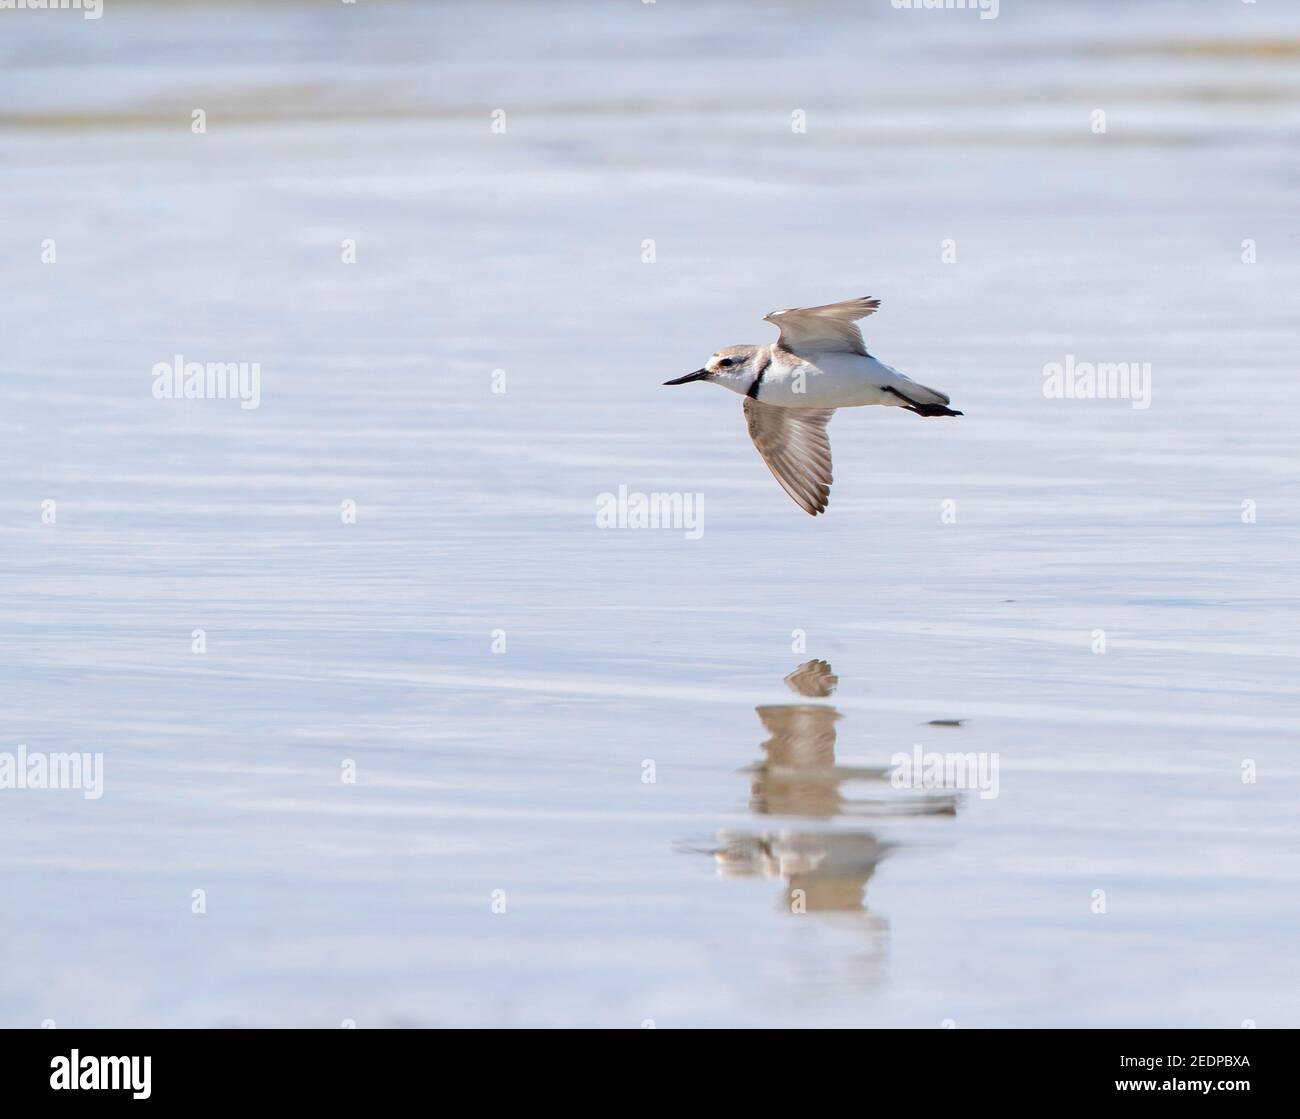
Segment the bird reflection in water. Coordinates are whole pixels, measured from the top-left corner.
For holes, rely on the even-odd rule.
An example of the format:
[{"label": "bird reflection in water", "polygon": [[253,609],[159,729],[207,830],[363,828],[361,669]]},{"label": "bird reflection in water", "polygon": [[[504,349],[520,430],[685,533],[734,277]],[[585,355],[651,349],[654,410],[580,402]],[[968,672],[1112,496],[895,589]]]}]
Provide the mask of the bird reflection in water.
[{"label": "bird reflection in water", "polygon": [[793,913],[810,912],[857,913],[864,912],[866,883],[890,847],[867,832],[798,833],[784,832],[761,835],[721,831],[718,838],[721,846],[713,852],[720,877],[784,878],[786,882],[785,906]]},{"label": "bird reflection in water", "polygon": [[[957,797],[949,792],[899,795],[888,783],[889,768],[847,766],[836,764],[836,724],[843,716],[832,706],[821,703],[760,706],[755,710],[769,737],[762,744],[763,758],[746,771],[752,774],[750,808],[757,815],[823,820],[956,814]],[[884,920],[866,912],[865,895],[868,880],[894,846],[863,830],[783,830],[761,833],[729,831],[718,834],[718,845],[710,849],[721,877],[783,878],[786,883],[784,907],[793,913],[855,914],[883,932],[887,927]],[[810,660],[785,677],[786,686],[803,697],[824,699],[833,693],[839,681],[825,660]],[[864,791],[850,795],[843,787],[850,782]]]},{"label": "bird reflection in water", "polygon": [[[747,770],[753,774],[750,805],[755,814],[828,819],[838,816],[950,815],[956,812],[956,796],[944,793],[900,796],[887,784],[889,768],[836,765],[836,723],[843,717],[832,705],[801,704],[764,706],[754,709],[770,737],[762,744],[764,758]],[[813,660],[799,666],[785,678],[785,684],[800,695],[823,698],[832,694],[839,680],[825,661]],[[849,782],[862,783],[867,795],[849,798],[842,787]]]}]

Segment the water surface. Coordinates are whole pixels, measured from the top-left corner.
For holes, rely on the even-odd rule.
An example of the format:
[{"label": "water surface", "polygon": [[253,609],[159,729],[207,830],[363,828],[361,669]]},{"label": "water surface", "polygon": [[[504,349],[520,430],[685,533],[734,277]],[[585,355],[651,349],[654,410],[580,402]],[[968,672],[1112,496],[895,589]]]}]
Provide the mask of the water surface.
[{"label": "water surface", "polygon": [[[1297,408],[1297,19],[1266,5],[1004,5],[998,20],[869,4],[157,6],[110,1],[102,21],[56,12],[6,13],[0,142],[10,203],[0,236],[5,294],[0,509],[2,750],[102,752],[105,792],[0,790],[0,1022],[7,1026],[449,1025],[1294,1026],[1300,884]],[[828,515],[808,519],[781,492],[748,444],[736,398],[709,386],[660,387],[724,344],[770,340],[766,311],[869,293],[885,300],[865,331],[873,354],[950,393],[963,419],[925,421],[895,409],[844,410],[831,423],[836,479]],[[153,398],[151,368],[176,356],[261,365],[261,404]],[[1066,360],[1151,363],[1151,402],[1045,399],[1043,368]],[[617,489],[703,495],[704,532],[596,528],[597,497]],[[1000,791],[894,789],[890,759],[915,748],[997,756]]]}]

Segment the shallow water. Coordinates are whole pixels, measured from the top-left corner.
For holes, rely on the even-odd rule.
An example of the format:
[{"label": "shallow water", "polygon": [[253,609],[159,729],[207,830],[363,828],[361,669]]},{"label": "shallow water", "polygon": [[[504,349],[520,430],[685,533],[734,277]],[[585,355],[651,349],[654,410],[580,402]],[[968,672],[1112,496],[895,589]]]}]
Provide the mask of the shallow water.
[{"label": "shallow water", "polygon": [[[850,4],[547,5],[175,6],[108,2],[102,21],[63,12],[6,13],[0,141],[10,205],[0,231],[5,321],[0,649],[5,751],[103,753],[104,792],[0,789],[0,1025],[468,1025],[1297,1026],[1295,941],[1300,917],[1297,381],[1299,17],[1264,5],[1005,5],[998,19]],[[831,425],[836,479],[827,516],[808,519],[781,492],[748,444],[737,399],[710,386],[659,387],[726,343],[770,340],[767,310],[865,294],[885,300],[864,331],[873,354],[950,393],[962,419],[924,421],[895,409],[842,410]],[[260,363],[260,402],[154,399],[151,369],[174,357]],[[1150,402],[1046,399],[1043,368],[1066,360],[1150,362]],[[914,747],[997,757],[999,791],[896,789],[884,774]],[[703,494],[703,532],[597,528],[598,494]],[[839,679],[812,696],[783,680],[814,659]]]}]

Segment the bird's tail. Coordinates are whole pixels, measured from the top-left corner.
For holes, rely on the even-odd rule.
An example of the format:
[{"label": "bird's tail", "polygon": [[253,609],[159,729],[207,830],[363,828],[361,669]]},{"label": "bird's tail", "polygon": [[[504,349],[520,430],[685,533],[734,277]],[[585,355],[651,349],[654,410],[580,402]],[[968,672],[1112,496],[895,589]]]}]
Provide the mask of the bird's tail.
[{"label": "bird's tail", "polygon": [[951,398],[939,391],[909,380],[901,389],[890,386],[887,390],[900,398],[902,406],[923,416],[961,416],[962,412],[948,407]]},{"label": "bird's tail", "polygon": [[945,405],[925,403],[917,403],[908,406],[912,410],[925,417],[942,416],[961,416],[965,414],[959,410],[953,410]]}]

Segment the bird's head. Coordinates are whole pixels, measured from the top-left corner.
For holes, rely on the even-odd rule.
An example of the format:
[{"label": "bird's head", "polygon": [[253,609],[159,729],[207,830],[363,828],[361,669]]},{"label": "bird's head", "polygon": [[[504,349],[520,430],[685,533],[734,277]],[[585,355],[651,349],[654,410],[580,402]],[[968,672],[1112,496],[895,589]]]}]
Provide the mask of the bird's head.
[{"label": "bird's head", "polygon": [[744,394],[758,373],[759,358],[766,347],[747,345],[737,345],[720,349],[699,369],[682,377],[667,381],[664,385],[678,385],[696,381],[706,381],[718,384]]}]

